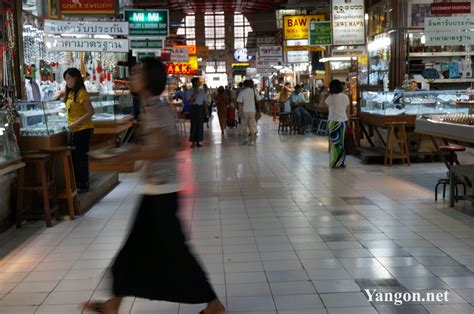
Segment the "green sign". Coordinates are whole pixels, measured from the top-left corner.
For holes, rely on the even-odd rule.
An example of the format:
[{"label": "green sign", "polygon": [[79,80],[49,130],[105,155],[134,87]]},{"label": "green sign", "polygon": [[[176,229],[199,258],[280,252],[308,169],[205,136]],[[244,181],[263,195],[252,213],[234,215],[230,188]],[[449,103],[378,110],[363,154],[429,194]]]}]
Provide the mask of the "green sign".
[{"label": "green sign", "polygon": [[163,40],[161,39],[131,39],[130,42],[130,49],[162,49],[163,47]]},{"label": "green sign", "polygon": [[332,44],[331,25],[331,21],[320,21],[316,22],[310,22],[309,27],[309,46],[327,46]]},{"label": "green sign", "polygon": [[139,52],[138,51],[137,56],[138,61],[140,61],[145,58],[151,58],[149,57],[153,58],[157,56],[156,55],[154,52]]},{"label": "green sign", "polygon": [[129,21],[129,36],[152,36],[167,37],[169,34],[169,14],[168,10],[162,9],[132,9],[124,11],[125,21]]}]

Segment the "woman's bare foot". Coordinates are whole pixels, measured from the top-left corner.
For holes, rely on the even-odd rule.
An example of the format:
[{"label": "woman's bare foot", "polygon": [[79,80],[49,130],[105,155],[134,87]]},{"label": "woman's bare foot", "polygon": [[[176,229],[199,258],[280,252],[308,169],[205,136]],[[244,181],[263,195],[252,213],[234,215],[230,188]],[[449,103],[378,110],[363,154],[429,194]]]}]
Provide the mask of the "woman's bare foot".
[{"label": "woman's bare foot", "polygon": [[115,297],[104,302],[94,301],[86,302],[83,309],[93,312],[97,313],[114,314],[118,314],[118,312],[122,299],[121,297]]},{"label": "woman's bare foot", "polygon": [[207,304],[207,306],[204,310],[199,313],[201,314],[225,314],[226,312],[226,310],[224,306],[219,299],[216,298],[216,299]]}]

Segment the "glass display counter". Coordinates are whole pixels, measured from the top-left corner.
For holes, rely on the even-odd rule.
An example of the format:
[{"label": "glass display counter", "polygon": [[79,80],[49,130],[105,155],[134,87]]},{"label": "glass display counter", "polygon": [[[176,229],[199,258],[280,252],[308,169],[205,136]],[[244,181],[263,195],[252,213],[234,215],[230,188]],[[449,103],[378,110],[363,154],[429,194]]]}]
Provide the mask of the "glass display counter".
[{"label": "glass display counter", "polygon": [[[22,150],[26,150],[49,149],[54,147],[67,145],[67,116],[65,104],[61,99],[56,101],[44,101],[32,102],[20,101],[17,108],[20,118],[20,146]],[[99,135],[104,127],[108,130],[104,132],[111,132],[110,128],[115,128],[118,124],[120,129],[124,129],[124,124],[128,124],[133,120],[132,111],[132,102],[130,94],[112,94],[106,95],[91,96],[91,102],[95,112],[93,118],[95,130]]]},{"label": "glass display counter", "polygon": [[0,111],[0,169],[3,169],[20,160],[21,158],[20,152],[13,129],[9,126],[4,112]]}]

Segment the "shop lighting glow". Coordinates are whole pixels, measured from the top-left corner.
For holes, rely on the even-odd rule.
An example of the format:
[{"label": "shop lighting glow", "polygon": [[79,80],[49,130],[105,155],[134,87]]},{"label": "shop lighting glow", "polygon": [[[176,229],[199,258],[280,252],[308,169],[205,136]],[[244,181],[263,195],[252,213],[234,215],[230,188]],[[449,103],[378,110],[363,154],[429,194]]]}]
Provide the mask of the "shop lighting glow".
[{"label": "shop lighting glow", "polygon": [[389,47],[391,44],[391,39],[388,37],[384,37],[376,39],[374,41],[368,44],[368,51],[375,51]]},{"label": "shop lighting glow", "polygon": [[347,49],[347,46],[340,46],[335,49],[338,50],[338,51]]},{"label": "shop lighting glow", "polygon": [[319,60],[319,62],[323,63],[327,62],[344,61],[350,61],[351,59],[351,57],[327,57]]}]

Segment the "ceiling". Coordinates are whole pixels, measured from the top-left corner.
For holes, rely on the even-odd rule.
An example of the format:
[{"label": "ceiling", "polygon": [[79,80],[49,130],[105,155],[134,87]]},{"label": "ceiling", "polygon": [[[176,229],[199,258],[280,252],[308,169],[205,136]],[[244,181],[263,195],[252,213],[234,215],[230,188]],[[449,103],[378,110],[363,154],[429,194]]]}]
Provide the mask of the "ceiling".
[{"label": "ceiling", "polygon": [[172,11],[197,12],[213,12],[224,11],[228,12],[237,11],[247,13],[251,13],[259,11],[265,11],[279,9],[287,4],[288,0],[151,0],[153,1],[145,0],[134,0],[134,7],[161,8],[166,8]]}]

